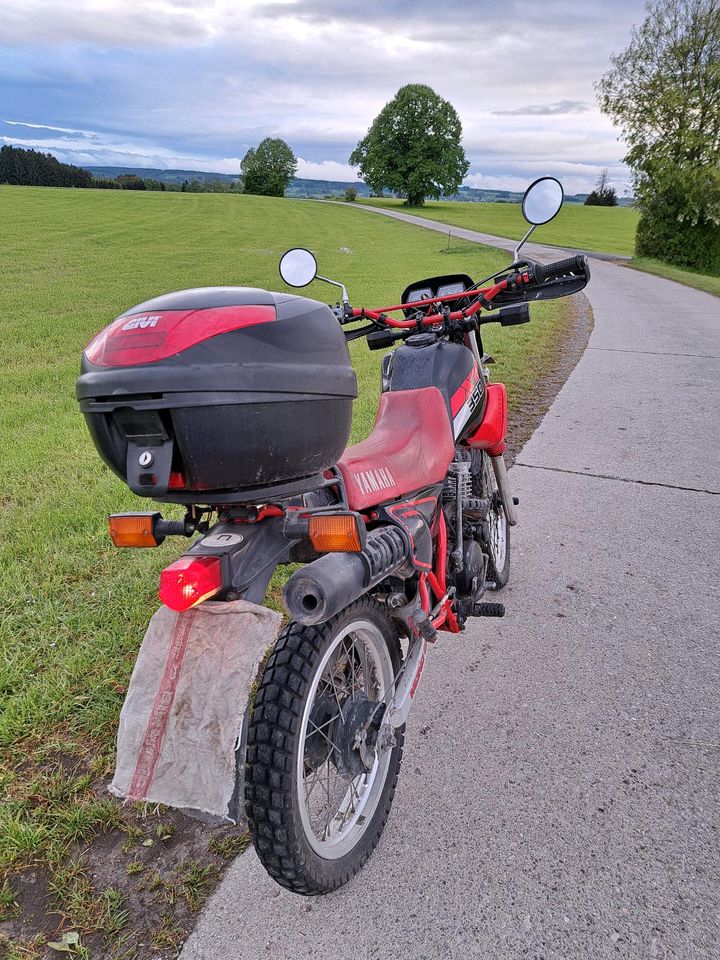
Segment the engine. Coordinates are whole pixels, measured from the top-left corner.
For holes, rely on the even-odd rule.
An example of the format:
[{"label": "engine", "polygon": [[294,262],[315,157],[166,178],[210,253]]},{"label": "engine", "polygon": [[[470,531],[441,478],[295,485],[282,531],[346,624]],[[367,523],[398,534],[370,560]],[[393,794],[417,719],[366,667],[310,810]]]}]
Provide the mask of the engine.
[{"label": "engine", "polygon": [[457,458],[450,466],[443,490],[442,498],[448,534],[448,561],[447,584],[455,587],[459,620],[464,621],[485,593],[488,557],[486,552],[489,534],[487,519],[491,503],[483,494],[482,469],[482,451],[457,450]]}]

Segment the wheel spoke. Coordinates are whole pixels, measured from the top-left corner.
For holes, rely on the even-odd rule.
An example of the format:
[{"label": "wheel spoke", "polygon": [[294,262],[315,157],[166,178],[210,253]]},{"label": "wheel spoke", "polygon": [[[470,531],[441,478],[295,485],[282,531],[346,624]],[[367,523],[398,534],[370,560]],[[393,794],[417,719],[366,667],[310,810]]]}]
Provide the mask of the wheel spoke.
[{"label": "wheel spoke", "polygon": [[330,680],[334,696],[337,704],[341,719],[344,721],[344,717],[337,689],[336,689],[334,681],[334,677],[331,677]]},{"label": "wheel spoke", "polygon": [[333,741],[323,732],[323,728],[326,727],[337,719],[337,715],[318,727],[310,718],[308,721],[308,727],[312,726],[311,735],[318,734],[324,738],[331,747],[334,747]]}]

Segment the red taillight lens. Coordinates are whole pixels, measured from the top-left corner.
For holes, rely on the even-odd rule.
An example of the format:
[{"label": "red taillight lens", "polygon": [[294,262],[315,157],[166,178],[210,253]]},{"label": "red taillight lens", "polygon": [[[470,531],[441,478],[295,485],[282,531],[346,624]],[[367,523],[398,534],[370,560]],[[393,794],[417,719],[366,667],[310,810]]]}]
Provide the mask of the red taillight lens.
[{"label": "red taillight lens", "polygon": [[163,570],[160,577],[159,596],[162,602],[171,609],[181,612],[197,605],[218,593],[223,587],[221,563],[219,557],[197,556],[184,556]]},{"label": "red taillight lens", "polygon": [[186,482],[183,474],[178,471],[172,471],[170,474],[168,484],[168,489],[172,490],[177,489],[184,489],[186,485]]},{"label": "red taillight lens", "polygon": [[91,363],[101,366],[124,366],[154,362],[174,355],[212,337],[234,330],[274,321],[276,317],[276,308],[271,305],[236,305],[192,310],[158,310],[121,316],[95,337],[86,348],[85,355]]}]

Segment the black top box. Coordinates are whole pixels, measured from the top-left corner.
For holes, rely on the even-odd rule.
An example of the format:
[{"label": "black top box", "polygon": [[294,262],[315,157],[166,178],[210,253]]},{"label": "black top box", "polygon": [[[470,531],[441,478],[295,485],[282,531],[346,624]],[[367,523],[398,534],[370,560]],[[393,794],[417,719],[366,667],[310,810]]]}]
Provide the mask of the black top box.
[{"label": "black top box", "polygon": [[205,504],[256,502],[313,488],[322,473],[338,461],[349,437],[353,399],[357,396],[357,386],[343,332],[329,306],[307,298],[244,287],[214,287],[180,291],[149,300],[122,314],[92,341],[84,351],[76,394],[95,444],[105,462],[136,494],[162,501]]}]

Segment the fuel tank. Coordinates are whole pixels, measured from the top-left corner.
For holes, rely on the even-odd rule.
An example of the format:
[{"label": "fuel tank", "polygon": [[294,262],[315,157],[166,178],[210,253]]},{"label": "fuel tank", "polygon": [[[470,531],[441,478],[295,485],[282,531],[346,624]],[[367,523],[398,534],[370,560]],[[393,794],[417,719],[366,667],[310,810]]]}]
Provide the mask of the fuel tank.
[{"label": "fuel tank", "polygon": [[482,420],[486,402],[485,384],[470,350],[464,346],[436,339],[432,333],[421,333],[412,336],[392,353],[385,369],[383,389],[392,391],[416,389],[433,386],[439,389],[445,401],[455,440],[469,434]]}]

